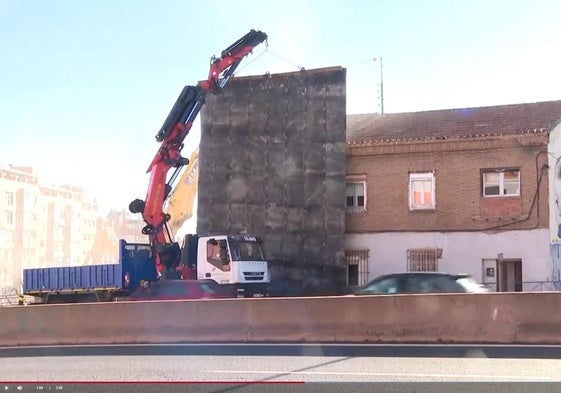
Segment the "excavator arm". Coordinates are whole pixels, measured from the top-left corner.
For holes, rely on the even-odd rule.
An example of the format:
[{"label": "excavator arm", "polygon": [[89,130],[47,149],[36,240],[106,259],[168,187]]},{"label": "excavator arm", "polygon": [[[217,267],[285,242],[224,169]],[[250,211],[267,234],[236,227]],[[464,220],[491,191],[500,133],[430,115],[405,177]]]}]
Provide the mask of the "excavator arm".
[{"label": "excavator arm", "polygon": [[[141,213],[146,224],[142,230],[142,234],[149,235],[150,243],[153,247],[158,271],[174,271],[180,260],[180,252],[179,245],[173,241],[173,236],[167,224],[171,217],[164,212],[164,204],[166,199],[171,191],[171,186],[183,166],[189,163],[188,159],[181,156],[184,140],[188,134],[205,101],[207,93],[218,93],[224,88],[245,56],[251,53],[256,46],[267,40],[267,35],[262,31],[252,30],[224,50],[219,58],[212,57],[207,79],[199,82],[196,86],[185,86],[161,128],[155,138],[161,145],[146,172],[151,174],[145,200],[136,199],[130,203],[129,210],[133,213]],[[171,168],[175,169],[168,182],[168,173]]]}]

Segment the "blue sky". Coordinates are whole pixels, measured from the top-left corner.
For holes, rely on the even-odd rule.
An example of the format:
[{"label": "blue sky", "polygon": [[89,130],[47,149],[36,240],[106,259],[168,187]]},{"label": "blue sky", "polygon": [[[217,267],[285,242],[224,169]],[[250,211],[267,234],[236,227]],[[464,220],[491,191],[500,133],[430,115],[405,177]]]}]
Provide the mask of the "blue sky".
[{"label": "blue sky", "polygon": [[[383,56],[384,108],[386,113],[544,101],[561,99],[561,29],[559,25],[561,3],[555,0],[517,1],[432,1],[300,0],[272,1],[112,0],[0,0],[0,131],[2,136],[0,164],[29,165],[36,169],[43,184],[81,184],[106,208],[126,208],[130,200],[145,195],[148,179],[145,171],[158,147],[154,137],[184,85],[195,83],[207,76],[209,59],[253,28],[265,31],[269,37],[269,47],[260,46],[242,64],[238,75],[247,75],[295,71],[299,65],[308,69],[341,65],[347,69],[347,113],[379,112],[380,67],[373,57]],[[197,132],[195,128],[185,150],[197,145]]]}]

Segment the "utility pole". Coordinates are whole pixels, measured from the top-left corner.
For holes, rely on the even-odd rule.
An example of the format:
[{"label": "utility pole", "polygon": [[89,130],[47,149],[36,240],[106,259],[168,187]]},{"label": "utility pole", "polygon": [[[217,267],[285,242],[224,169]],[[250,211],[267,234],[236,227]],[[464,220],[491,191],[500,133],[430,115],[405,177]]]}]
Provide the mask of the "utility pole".
[{"label": "utility pole", "polygon": [[383,83],[383,60],[381,56],[379,58],[375,57],[374,56],[373,60],[375,63],[378,59],[379,60],[380,66],[380,105],[381,113],[383,116],[384,112],[384,102]]}]

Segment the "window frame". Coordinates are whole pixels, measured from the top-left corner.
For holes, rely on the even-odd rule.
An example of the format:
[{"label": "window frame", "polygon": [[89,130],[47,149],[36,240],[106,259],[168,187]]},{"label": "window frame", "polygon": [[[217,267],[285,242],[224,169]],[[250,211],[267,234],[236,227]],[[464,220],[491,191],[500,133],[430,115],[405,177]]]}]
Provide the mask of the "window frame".
[{"label": "window frame", "polygon": [[13,211],[9,210],[5,210],[4,213],[5,213],[4,216],[5,224],[10,227],[14,225],[14,215]]},{"label": "window frame", "polygon": [[6,206],[11,207],[15,206],[14,205],[14,193],[9,191],[6,191],[5,194],[5,198]]},{"label": "window frame", "polygon": [[[498,169],[482,169],[481,173],[482,195],[484,198],[517,197],[521,196],[521,172],[519,168],[500,168]],[[518,176],[518,186],[516,194],[506,194],[504,174],[507,172],[516,172]],[[499,194],[486,195],[486,174],[499,174]]]},{"label": "window frame", "polygon": [[[426,210],[436,210],[436,175],[434,171],[429,172],[409,172],[409,211]],[[432,200],[431,204],[415,204],[414,201],[413,183],[416,181],[431,181],[431,190]]]},{"label": "window frame", "polygon": [[[367,186],[366,177],[362,175],[358,176],[347,176],[345,184],[345,210],[349,212],[362,212],[366,211],[367,203]],[[347,206],[347,199],[350,195],[347,195],[347,189],[349,185],[359,185],[362,187],[363,195],[363,205],[358,207],[358,196],[353,191],[353,206]]]},{"label": "window frame", "polygon": [[413,248],[407,250],[407,272],[439,272],[439,261],[442,257],[443,248]]}]

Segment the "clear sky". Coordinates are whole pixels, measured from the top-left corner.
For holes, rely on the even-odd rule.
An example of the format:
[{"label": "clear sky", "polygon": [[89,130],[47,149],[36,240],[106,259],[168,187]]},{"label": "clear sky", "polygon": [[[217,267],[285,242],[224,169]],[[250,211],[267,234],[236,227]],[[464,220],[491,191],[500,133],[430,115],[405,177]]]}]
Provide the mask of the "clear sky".
[{"label": "clear sky", "polygon": [[[296,71],[298,67],[313,68],[340,66],[347,68],[347,110],[348,114],[379,112],[380,63],[372,58],[383,56],[384,111],[388,113],[533,102],[561,99],[561,1],[471,0],[467,1],[379,0],[238,0],[234,1],[168,0],[0,0],[0,132],[2,137],[0,163],[35,167],[42,183],[83,185],[88,193],[97,196],[102,208],[126,208],[130,200],[145,196],[148,180],[145,172],[158,147],[154,137],[183,87],[206,78],[210,58],[252,29],[262,30],[269,35],[269,47],[261,46],[242,63],[238,76]],[[193,130],[184,155],[197,144],[197,129]]]}]

